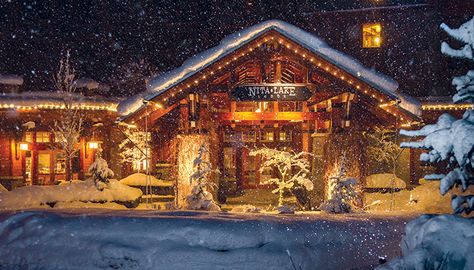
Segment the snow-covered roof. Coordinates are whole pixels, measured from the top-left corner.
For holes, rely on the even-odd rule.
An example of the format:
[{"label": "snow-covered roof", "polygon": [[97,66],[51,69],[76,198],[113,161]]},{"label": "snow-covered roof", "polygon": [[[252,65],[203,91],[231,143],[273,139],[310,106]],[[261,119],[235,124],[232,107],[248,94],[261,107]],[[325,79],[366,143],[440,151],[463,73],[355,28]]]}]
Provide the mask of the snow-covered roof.
[{"label": "snow-covered roof", "polygon": [[11,85],[22,85],[23,83],[23,77],[19,75],[9,74],[0,74],[0,84]]},{"label": "snow-covered roof", "polygon": [[[33,108],[56,109],[60,109],[64,104],[64,93],[59,92],[41,91],[32,91],[34,92],[10,93],[0,93],[0,109],[4,108],[27,109]],[[104,110],[115,111],[119,102],[117,99],[94,96],[85,96],[78,93],[72,95],[72,102],[73,106],[76,106],[81,109],[90,110]]]},{"label": "snow-covered roof", "polygon": [[370,68],[364,66],[354,58],[332,48],[322,40],[314,35],[288,23],[278,20],[270,20],[255,25],[235,33],[223,39],[219,45],[192,57],[185,61],[182,66],[160,76],[153,78],[147,86],[147,90],[122,102],[118,107],[118,113],[124,117],[132,114],[143,107],[143,101],[152,99],[193,75],[226,56],[270,30],[274,30],[316,54],[320,57],[344,70],[387,95],[397,99],[399,95],[395,92],[398,88],[398,83],[389,77],[382,74]]}]

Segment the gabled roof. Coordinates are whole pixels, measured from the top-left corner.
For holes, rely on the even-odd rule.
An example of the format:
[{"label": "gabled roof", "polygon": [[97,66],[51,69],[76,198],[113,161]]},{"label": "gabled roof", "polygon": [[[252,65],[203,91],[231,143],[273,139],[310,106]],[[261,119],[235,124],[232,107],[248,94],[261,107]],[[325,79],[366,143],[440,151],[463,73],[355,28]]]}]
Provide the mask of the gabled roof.
[{"label": "gabled roof", "polygon": [[320,57],[326,61],[336,66],[381,92],[390,97],[401,101],[400,106],[403,108],[406,102],[409,106],[404,109],[416,115],[419,114],[418,108],[419,104],[414,100],[410,103],[411,98],[403,98],[397,93],[398,83],[389,77],[374,70],[364,66],[354,58],[332,48],[319,38],[314,35],[288,23],[278,20],[270,20],[255,25],[235,33],[223,39],[219,45],[192,57],[185,61],[182,66],[160,76],[153,78],[147,86],[147,90],[122,102],[118,107],[118,111],[122,118],[126,118],[144,107],[143,101],[147,100],[151,100],[190,77],[203,70],[207,67],[216,62],[269,31],[273,30],[296,43]]}]

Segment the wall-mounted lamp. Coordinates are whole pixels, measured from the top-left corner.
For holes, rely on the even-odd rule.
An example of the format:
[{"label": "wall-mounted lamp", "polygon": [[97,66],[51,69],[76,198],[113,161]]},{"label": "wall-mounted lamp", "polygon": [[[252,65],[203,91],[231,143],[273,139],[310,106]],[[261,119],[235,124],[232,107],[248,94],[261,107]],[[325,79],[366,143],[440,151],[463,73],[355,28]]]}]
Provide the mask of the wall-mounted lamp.
[{"label": "wall-mounted lamp", "polygon": [[29,144],[26,142],[20,142],[19,145],[20,150],[24,151],[28,151],[29,149]]},{"label": "wall-mounted lamp", "polygon": [[98,141],[88,141],[86,145],[85,158],[88,158],[89,156],[89,149],[98,149],[100,146],[100,142]]},{"label": "wall-mounted lamp", "polygon": [[15,144],[15,157],[17,161],[18,159],[19,161],[20,157],[18,149],[21,151],[28,151],[29,149],[29,143],[25,142],[21,142],[17,144]]},{"label": "wall-mounted lamp", "polygon": [[95,141],[92,141],[88,142],[88,147],[91,149],[98,149],[99,147],[99,142]]}]

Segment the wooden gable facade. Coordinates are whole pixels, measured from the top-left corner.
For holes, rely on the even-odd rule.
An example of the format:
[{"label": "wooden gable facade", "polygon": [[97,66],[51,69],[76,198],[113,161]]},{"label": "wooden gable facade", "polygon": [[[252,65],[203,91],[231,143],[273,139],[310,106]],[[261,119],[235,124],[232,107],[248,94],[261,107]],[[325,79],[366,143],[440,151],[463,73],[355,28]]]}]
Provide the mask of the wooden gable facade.
[{"label": "wooden gable facade", "polygon": [[[153,131],[152,148],[153,155],[152,164],[162,162],[175,164],[178,187],[188,180],[179,178],[181,152],[190,141],[182,138],[199,135],[206,137],[213,165],[222,173],[213,179],[220,187],[224,181],[235,190],[254,188],[267,188],[265,180],[273,176],[274,172],[260,170],[261,158],[249,156],[249,152],[253,149],[264,147],[283,149],[290,151],[311,153],[312,178],[316,188],[313,192],[317,202],[324,198],[326,180],[332,164],[344,155],[349,157],[351,167],[356,177],[363,179],[367,174],[361,133],[376,126],[400,128],[420,119],[417,116],[398,105],[400,101],[397,95],[379,88],[294,40],[277,31],[270,29],[162,91],[147,96],[142,107],[122,120]],[[298,92],[290,99],[288,90]],[[259,91],[265,95],[254,95]]]}]

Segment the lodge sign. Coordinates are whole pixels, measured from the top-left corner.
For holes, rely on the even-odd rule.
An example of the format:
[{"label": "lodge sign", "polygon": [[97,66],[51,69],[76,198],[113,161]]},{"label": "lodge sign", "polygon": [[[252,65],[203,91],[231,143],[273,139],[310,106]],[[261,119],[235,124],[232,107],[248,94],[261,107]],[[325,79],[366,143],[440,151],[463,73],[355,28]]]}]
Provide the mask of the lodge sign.
[{"label": "lodge sign", "polygon": [[244,85],[238,85],[231,93],[231,99],[239,101],[305,101],[309,99],[312,95],[306,84],[246,84]]}]

